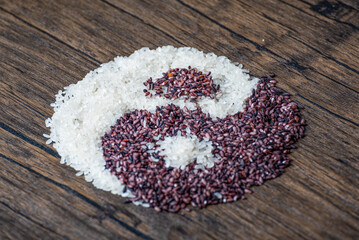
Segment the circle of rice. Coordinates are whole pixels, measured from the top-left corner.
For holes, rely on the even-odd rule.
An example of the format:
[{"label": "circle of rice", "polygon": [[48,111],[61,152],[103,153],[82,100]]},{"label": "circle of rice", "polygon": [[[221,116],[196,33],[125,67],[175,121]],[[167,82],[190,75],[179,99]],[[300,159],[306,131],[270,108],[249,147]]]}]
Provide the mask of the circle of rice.
[{"label": "circle of rice", "polygon": [[194,48],[185,47],[177,48],[169,45],[152,50],[146,47],[136,51],[128,57],[124,56],[116,57],[113,61],[103,64],[95,70],[88,73],[79,83],[70,85],[57,93],[55,103],[51,104],[55,111],[52,117],[46,120],[46,126],[50,128],[51,133],[43,135],[48,138],[47,144],[53,143],[61,158],[61,163],[66,163],[78,171],[77,176],[84,174],[86,181],[92,182],[95,187],[126,197],[134,197],[129,191],[124,191],[124,186],[116,176],[112,175],[109,170],[105,169],[105,162],[101,142],[101,138],[111,125],[115,124],[117,119],[125,113],[137,109],[145,109],[151,112],[155,111],[156,107],[173,103],[181,107],[185,106],[192,110],[196,107],[195,103],[178,99],[172,101],[168,99],[157,97],[148,98],[143,93],[144,86],[143,82],[150,77],[154,79],[159,77],[170,68],[180,68],[195,67],[204,72],[211,72],[215,84],[219,84],[223,94],[214,99],[206,98],[198,99],[197,104],[201,107],[203,112],[209,113],[213,117],[223,117],[234,114],[243,110],[245,99],[249,97],[259,80],[251,77],[241,64],[231,62],[228,58],[210,53],[206,54]]}]

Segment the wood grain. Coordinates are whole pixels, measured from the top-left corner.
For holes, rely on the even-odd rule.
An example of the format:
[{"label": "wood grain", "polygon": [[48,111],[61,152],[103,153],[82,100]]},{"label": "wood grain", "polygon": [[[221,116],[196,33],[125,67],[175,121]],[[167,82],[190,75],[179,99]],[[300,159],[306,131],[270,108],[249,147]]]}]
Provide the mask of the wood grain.
[{"label": "wood grain", "polygon": [[[0,1],[0,164],[0,239],[293,239],[359,239],[359,122],[357,118],[359,111],[359,3],[353,0],[298,0],[206,1],[200,0],[156,1],[152,0],[138,1],[126,0]],[[234,61],[240,62],[256,76],[276,72],[279,87],[293,94],[293,98],[305,107],[303,114],[308,121],[307,136],[297,144],[298,148],[291,154],[292,164],[281,177],[254,188],[254,192],[247,200],[193,211],[182,216],[177,214],[161,213],[124,203],[125,199],[95,188],[81,177],[76,177],[74,169],[59,164],[59,157],[55,149],[46,145],[42,134],[47,132],[43,122],[54,113],[49,104],[54,101],[54,94],[63,87],[81,80],[86,73],[118,55],[127,55],[144,46],[152,48],[170,44],[176,46],[192,46],[204,51],[227,56]]]}]

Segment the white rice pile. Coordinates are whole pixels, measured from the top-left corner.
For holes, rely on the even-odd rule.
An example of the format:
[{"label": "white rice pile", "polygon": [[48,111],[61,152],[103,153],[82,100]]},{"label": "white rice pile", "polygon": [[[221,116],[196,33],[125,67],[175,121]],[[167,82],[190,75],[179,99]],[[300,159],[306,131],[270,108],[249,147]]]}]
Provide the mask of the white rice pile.
[{"label": "white rice pile", "polygon": [[[47,144],[53,143],[61,157],[61,163],[66,163],[78,171],[77,176],[84,174],[86,181],[92,181],[96,187],[123,196],[132,196],[129,192],[123,193],[124,185],[104,167],[105,161],[102,153],[101,138],[111,125],[115,124],[117,119],[125,113],[137,109],[146,109],[154,113],[156,107],[173,103],[182,107],[186,106],[190,109],[195,109],[195,104],[181,99],[171,100],[158,97],[147,98],[143,92],[144,87],[143,82],[150,77],[154,79],[159,77],[170,68],[180,68],[195,67],[204,72],[211,71],[215,85],[219,83],[223,94],[213,99],[208,98],[198,99],[198,104],[204,112],[210,113],[211,117],[222,117],[243,110],[244,100],[249,97],[258,80],[250,77],[240,64],[231,62],[224,56],[219,57],[212,53],[206,54],[194,48],[175,48],[171,45],[152,50],[145,48],[140,49],[128,57],[117,57],[112,61],[102,65],[97,69],[87,74],[83,80],[66,87],[56,95],[56,102],[51,104],[55,112],[52,118],[46,119],[46,126],[50,128],[52,133],[43,135],[49,138]],[[197,160],[203,165],[211,166],[213,158],[210,154],[212,145],[204,141],[200,143],[196,137],[183,138],[174,136],[175,140],[167,138],[161,144],[165,154],[169,156],[167,165],[183,168],[183,164],[193,160],[197,156],[202,155]],[[181,148],[173,147],[178,144],[182,144]],[[183,146],[187,146],[185,152],[176,152],[184,150]]]},{"label": "white rice pile", "polygon": [[213,147],[211,142],[207,140],[202,140],[201,143],[195,135],[190,135],[189,128],[186,137],[182,136],[177,132],[177,136],[169,137],[165,137],[164,141],[158,141],[157,144],[159,144],[161,150],[158,155],[165,156],[166,167],[170,167],[179,168],[184,170],[187,165],[192,162],[196,161],[197,165],[194,167],[197,169],[204,169],[204,167],[213,167],[216,159],[212,153]]}]

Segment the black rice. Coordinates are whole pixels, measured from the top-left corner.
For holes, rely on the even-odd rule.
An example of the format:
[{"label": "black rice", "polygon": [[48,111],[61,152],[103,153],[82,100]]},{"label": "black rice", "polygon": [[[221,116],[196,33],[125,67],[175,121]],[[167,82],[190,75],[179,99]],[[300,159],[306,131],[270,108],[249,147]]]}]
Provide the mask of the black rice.
[{"label": "black rice", "polygon": [[[304,135],[305,120],[300,115],[298,105],[286,94],[274,86],[276,82],[272,76],[261,78],[251,96],[247,99],[244,111],[221,118],[213,119],[198,107],[194,110],[182,109],[174,104],[158,107],[154,113],[143,110],[137,110],[123,115],[111,129],[102,137],[102,144],[107,168],[120,179],[135,196],[132,201],[140,200],[147,203],[157,211],[177,212],[182,209],[188,210],[187,206],[202,208],[207,205],[237,201],[244,198],[244,193],[251,193],[251,186],[263,184],[265,180],[272,179],[280,175],[289,164],[290,160],[287,156],[291,149],[295,149],[294,143]],[[213,147],[212,154],[218,158],[213,168],[195,169],[196,162],[188,164],[184,170],[165,166],[164,157],[159,155],[158,139],[176,135],[179,130],[183,136],[187,127],[200,141],[207,137],[212,143]],[[163,78],[153,83],[151,78],[144,84],[149,88],[143,92],[149,96],[149,91],[155,90],[156,94],[173,99],[194,92],[193,99],[200,97],[207,97],[218,92],[219,86],[214,85],[209,74],[203,74],[195,69],[174,69],[165,73]],[[199,84],[195,86],[193,82],[188,85],[182,83],[183,88],[178,86],[186,74],[208,79],[209,84]],[[167,94],[163,92],[162,86],[167,86]],[[167,81],[175,76],[176,81]],[[187,88],[195,90],[188,93]]]}]

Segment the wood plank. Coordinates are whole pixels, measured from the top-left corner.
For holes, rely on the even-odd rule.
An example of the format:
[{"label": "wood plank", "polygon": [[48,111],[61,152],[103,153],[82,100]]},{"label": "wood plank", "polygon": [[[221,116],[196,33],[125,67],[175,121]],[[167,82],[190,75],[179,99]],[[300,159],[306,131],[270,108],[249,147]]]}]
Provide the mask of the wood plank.
[{"label": "wood plank", "polygon": [[[14,2],[7,2],[3,5],[3,9],[22,19],[36,28],[44,30],[54,38],[66,43],[76,49],[90,56],[100,62],[106,62],[113,59],[116,55],[128,55],[139,48],[144,46],[153,48],[153,47],[171,44],[176,45],[181,44],[164,32],[159,31],[135,17],[125,12],[119,12],[101,1],[54,1],[50,2],[44,1],[43,2],[27,0],[20,6]],[[40,14],[45,11],[48,14]],[[77,37],[82,35],[81,39]]]},{"label": "wood plank", "polygon": [[[152,239],[356,239],[359,232],[359,190],[357,186],[359,165],[359,124],[357,120],[359,93],[359,53],[357,46],[359,18],[355,1],[332,2],[308,0],[296,1],[276,0],[266,2],[258,1],[112,1],[8,1],[0,3],[0,113],[0,159],[2,167],[0,171],[0,238],[40,238],[73,239],[78,238],[103,239],[107,238]],[[203,210],[197,210],[183,215],[160,213],[130,204],[124,204],[125,199],[97,189],[80,177],[76,177],[73,169],[59,164],[59,157],[53,148],[45,145],[42,133],[47,132],[43,121],[54,112],[49,105],[54,99],[53,95],[65,86],[78,81],[89,71],[119,55],[126,55],[143,46],[155,47],[167,44],[178,46],[186,45],[228,56],[231,60],[241,62],[256,75],[273,72],[279,75],[279,86],[294,95],[294,99],[304,106],[303,114],[308,121],[307,136],[296,145],[300,148],[291,153],[292,165],[283,176],[254,189],[254,193],[247,200],[224,205],[210,206]]]},{"label": "wood plank", "polygon": [[49,238],[58,239],[68,239],[68,238],[53,231],[40,223],[36,222],[31,218],[18,211],[15,210],[6,204],[1,202],[0,206],[0,210],[1,216],[0,214],[1,221],[2,237],[5,239],[15,238],[20,239],[36,239],[40,238],[44,236],[48,236]]},{"label": "wood plank", "polygon": [[[125,239],[133,239],[136,235],[129,231],[109,217],[104,217],[102,220],[95,217],[98,213],[96,208],[88,205],[84,205],[79,198],[75,198],[67,192],[33,173],[33,172],[22,169],[19,171],[19,166],[6,160],[2,156],[1,160],[3,171],[0,183],[2,191],[7,197],[1,197],[1,203],[29,218],[34,219],[33,221],[38,222],[47,227],[49,232],[55,232],[65,236],[93,238],[103,239],[121,234]],[[117,233],[112,233],[103,228],[104,223],[101,223],[109,221],[116,225]],[[65,201],[67,204],[58,204]],[[27,233],[31,236],[33,234]]]},{"label": "wood plank", "polygon": [[[359,24],[358,15],[359,3],[356,1],[345,0],[339,1],[308,0],[298,0],[294,3],[299,8],[318,17],[318,18],[322,17],[337,23],[349,26],[356,30],[359,30]],[[305,4],[310,7],[310,10],[305,7],[301,4]]]},{"label": "wood plank", "polygon": [[[328,69],[329,62],[325,61],[325,65],[319,65],[326,67],[325,72],[321,72],[321,67],[310,67],[317,62],[323,62],[323,56],[308,47],[303,49],[303,44],[297,42],[289,41],[286,33],[281,33],[283,30],[272,27],[272,22],[262,22],[253,13],[253,7],[251,12],[247,12],[233,2],[219,2],[208,11],[210,4],[192,1],[187,3],[180,1],[173,1],[160,4],[149,1],[140,1],[140,7],[130,1],[123,1],[119,2],[113,1],[113,4],[143,18],[152,24],[157,24],[158,28],[177,36],[181,41],[185,42],[183,34],[178,34],[176,27],[186,30],[185,34],[193,37],[193,42],[200,41],[196,39],[213,39],[210,49],[216,53],[228,56],[232,59],[243,63],[251,69],[253,74],[260,75],[266,72],[276,72],[283,81],[278,85],[291,93],[295,94],[299,93],[303,96],[310,99],[321,106],[357,124],[355,113],[343,110],[349,107],[358,110],[357,103],[359,99],[358,74],[357,70],[350,72],[343,66],[333,61],[332,74]],[[292,11],[281,4],[277,9],[274,3],[270,12],[288,13]],[[335,35],[339,29],[327,30],[324,35]],[[186,20],[194,23],[200,22],[204,24],[190,25],[182,24]],[[354,67],[359,61],[357,56],[352,56]],[[264,2],[258,1],[257,6],[263,4],[263,10],[268,6]],[[142,8],[151,12],[146,15],[140,12]],[[224,19],[225,26],[213,18]],[[187,8],[185,13],[179,13],[177,9]],[[321,25],[321,30],[327,29],[326,22]],[[347,41],[353,41],[358,36],[354,36]],[[295,19],[296,18],[293,14],[286,17]],[[341,104],[344,108],[336,108],[337,104]],[[346,98],[337,97],[345,93]],[[307,27],[314,30],[319,26]],[[200,12],[195,6],[201,6]],[[337,78],[340,72],[343,78]],[[347,52],[358,52],[353,49]],[[171,13],[165,15],[161,11]],[[348,40],[340,39],[343,43]],[[353,91],[346,91],[349,87]],[[324,96],[319,92],[326,92]],[[264,38],[266,43],[261,43]],[[247,18],[241,18],[244,14]],[[260,30],[262,35],[257,34]],[[308,36],[313,36],[309,32]],[[339,31],[348,31],[344,29]],[[148,16],[156,16],[155,18]],[[336,89],[335,93],[332,89]]]}]

